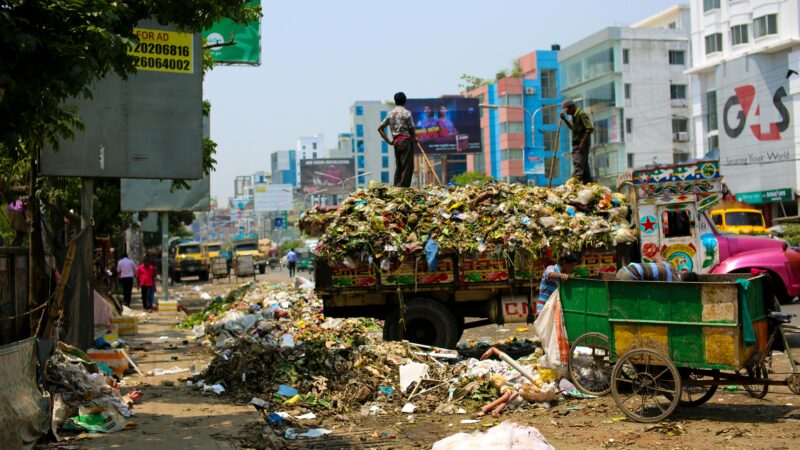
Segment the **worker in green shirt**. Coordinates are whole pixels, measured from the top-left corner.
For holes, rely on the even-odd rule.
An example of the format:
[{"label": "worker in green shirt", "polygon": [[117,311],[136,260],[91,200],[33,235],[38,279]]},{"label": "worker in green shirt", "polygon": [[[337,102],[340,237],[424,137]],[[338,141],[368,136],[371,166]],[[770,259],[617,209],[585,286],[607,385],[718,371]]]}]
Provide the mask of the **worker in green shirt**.
[{"label": "worker in green shirt", "polygon": [[[561,118],[571,130],[572,151],[573,165],[573,177],[585,184],[593,182],[590,172],[589,163],[589,150],[590,136],[594,129],[593,125],[587,114],[583,110],[578,108],[573,101],[568,99],[562,103],[562,109]],[[573,118],[572,122],[566,118],[565,112]]]}]

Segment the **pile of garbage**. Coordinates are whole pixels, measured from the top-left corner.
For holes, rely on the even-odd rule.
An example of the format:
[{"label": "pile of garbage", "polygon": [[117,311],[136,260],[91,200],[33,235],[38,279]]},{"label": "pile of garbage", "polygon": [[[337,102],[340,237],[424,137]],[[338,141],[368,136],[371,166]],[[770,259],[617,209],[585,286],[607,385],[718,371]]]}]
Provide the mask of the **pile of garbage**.
[{"label": "pile of garbage", "polygon": [[337,211],[328,213],[312,210],[300,221],[301,230],[311,233],[325,229],[316,251],[318,255],[333,261],[346,261],[356,255],[363,258],[384,258],[402,260],[409,255],[422,253],[432,245],[446,252],[481,253],[502,248],[509,251],[523,250],[542,257],[548,249],[555,258],[566,252],[577,253],[590,249],[634,241],[636,236],[628,221],[629,203],[623,195],[597,184],[583,185],[571,178],[567,183],[552,189],[494,182],[481,186],[467,186],[429,187],[422,191],[375,184],[350,196]]},{"label": "pile of garbage", "polygon": [[[194,377],[189,383],[198,389],[224,394],[238,401],[251,401],[271,423],[292,423],[294,416],[357,411],[364,415],[385,414],[391,412],[417,413],[465,414],[494,399],[502,399],[483,412],[497,415],[503,410],[531,405],[546,408],[558,399],[558,393],[565,389],[569,393],[575,386],[559,383],[561,373],[548,367],[540,346],[533,354],[515,361],[492,347],[482,360],[465,356],[475,349],[445,350],[407,342],[384,342],[380,339],[378,323],[369,319],[329,319],[324,317],[320,300],[309,290],[255,283],[249,289],[222,307],[219,302],[214,306],[217,313],[208,315],[203,325],[194,328],[205,332],[204,340],[217,354],[204,372]],[[507,344],[511,349],[525,347],[513,340]],[[504,360],[491,360],[486,358],[503,354]]]},{"label": "pile of garbage", "polygon": [[133,416],[133,404],[139,400],[140,393],[135,390],[125,396],[121,395],[117,381],[112,375],[111,369],[91,361],[86,353],[59,341],[55,350],[46,363],[45,372],[45,384],[54,399],[54,409],[53,414],[54,422],[60,429],[109,433],[125,429],[127,419]]}]

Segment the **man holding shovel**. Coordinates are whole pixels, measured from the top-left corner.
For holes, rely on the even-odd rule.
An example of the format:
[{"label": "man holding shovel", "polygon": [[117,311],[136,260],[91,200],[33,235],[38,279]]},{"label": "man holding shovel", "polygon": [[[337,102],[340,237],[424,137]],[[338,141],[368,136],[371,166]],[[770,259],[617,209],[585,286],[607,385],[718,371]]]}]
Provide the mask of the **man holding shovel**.
[{"label": "man holding shovel", "polygon": [[[594,129],[590,119],[586,113],[575,105],[574,101],[567,99],[562,104],[563,111],[560,116],[561,118],[571,130],[572,151],[573,165],[573,177],[585,184],[593,182],[590,172],[589,163],[589,146],[590,136]],[[572,123],[567,119],[565,112],[573,118]]]},{"label": "man holding shovel", "polygon": [[[403,92],[399,92],[394,95],[396,107],[390,111],[378,129],[379,134],[388,144],[394,147],[396,159],[396,168],[394,178],[394,185],[400,187],[410,187],[414,171],[414,149],[417,144],[416,131],[411,112],[405,108],[406,96]],[[388,138],[384,130],[388,125],[392,135],[392,141]]]}]

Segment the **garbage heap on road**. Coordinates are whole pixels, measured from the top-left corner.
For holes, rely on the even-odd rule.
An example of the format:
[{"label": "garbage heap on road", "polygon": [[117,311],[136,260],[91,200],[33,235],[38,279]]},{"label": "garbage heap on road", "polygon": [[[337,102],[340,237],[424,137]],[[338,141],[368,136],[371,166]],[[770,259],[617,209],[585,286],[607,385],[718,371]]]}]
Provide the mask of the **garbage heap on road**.
[{"label": "garbage heap on road", "polygon": [[133,404],[138,401],[140,394],[135,390],[123,397],[120,393],[118,382],[110,368],[91,361],[86,353],[59,341],[54,352],[47,361],[45,371],[45,386],[54,399],[53,416],[54,424],[57,428],[69,430],[107,433],[125,429],[127,419],[133,416]]},{"label": "garbage heap on road", "polygon": [[422,254],[432,241],[442,252],[479,253],[502,246],[509,251],[522,250],[541,257],[549,249],[554,258],[565,252],[579,253],[587,249],[632,242],[636,239],[636,231],[628,223],[629,203],[623,195],[597,184],[583,185],[571,178],[567,183],[552,189],[494,182],[481,186],[428,187],[423,190],[408,189],[375,184],[350,196],[338,210],[327,212],[312,210],[306,212],[299,222],[300,229],[311,235],[324,232],[315,253],[331,261],[346,263],[356,257],[364,259],[402,260],[410,255]]},{"label": "garbage heap on road", "polygon": [[[207,315],[204,323],[195,328],[216,354],[204,372],[191,380],[191,386],[229,396],[236,401],[253,402],[264,414],[265,419],[278,423],[290,421],[292,417],[306,413],[328,415],[357,410],[366,415],[400,412],[436,412],[446,414],[474,412],[478,406],[511,392],[519,395],[505,396],[502,409],[494,404],[486,413],[534,405],[547,409],[562,390],[576,392],[571,384],[559,383],[560,371],[547,367],[540,347],[530,355],[518,360],[528,377],[503,360],[464,357],[456,351],[433,348],[406,342],[383,342],[380,337],[380,324],[370,319],[328,319],[323,316],[321,302],[312,291],[264,284],[253,284],[241,295],[216,300],[216,313]],[[464,354],[474,354],[474,347],[459,350]],[[190,316],[187,326],[194,324]]]}]

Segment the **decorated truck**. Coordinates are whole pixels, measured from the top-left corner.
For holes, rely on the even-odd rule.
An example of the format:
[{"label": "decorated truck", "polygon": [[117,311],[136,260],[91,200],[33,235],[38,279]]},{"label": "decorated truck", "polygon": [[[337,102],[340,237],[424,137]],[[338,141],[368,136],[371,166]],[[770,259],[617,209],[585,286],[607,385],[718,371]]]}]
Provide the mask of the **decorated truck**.
[{"label": "decorated truck", "polygon": [[173,278],[174,282],[180,282],[186,276],[198,276],[200,280],[207,281],[209,277],[209,260],[204,248],[200,242],[183,242],[176,247],[175,256],[175,265],[173,269]]},{"label": "decorated truck", "polygon": [[[438,254],[435,267],[429,267],[426,258],[412,258],[399,263],[386,264],[370,259],[357,263],[356,257],[334,264],[321,257],[316,260],[316,292],[323,301],[325,315],[331,317],[373,317],[385,320],[384,338],[388,340],[408,339],[415,342],[451,348],[459,341],[464,328],[492,324],[531,322],[542,271],[553,260],[548,257],[536,258],[525,252],[498,248],[494,252]],[[631,261],[653,262],[659,255],[677,268],[703,273],[723,274],[764,270],[772,276],[778,298],[784,300],[800,295],[800,254],[792,250],[782,241],[759,237],[724,234],[717,231],[707,213],[708,209],[720,200],[719,161],[709,160],[648,169],[636,170],[622,176],[618,187],[631,200],[630,219],[639,231],[639,241],[609,250],[587,250],[576,270],[577,276],[594,277],[615,273],[621,264]],[[467,323],[466,318],[482,318]]]}]

